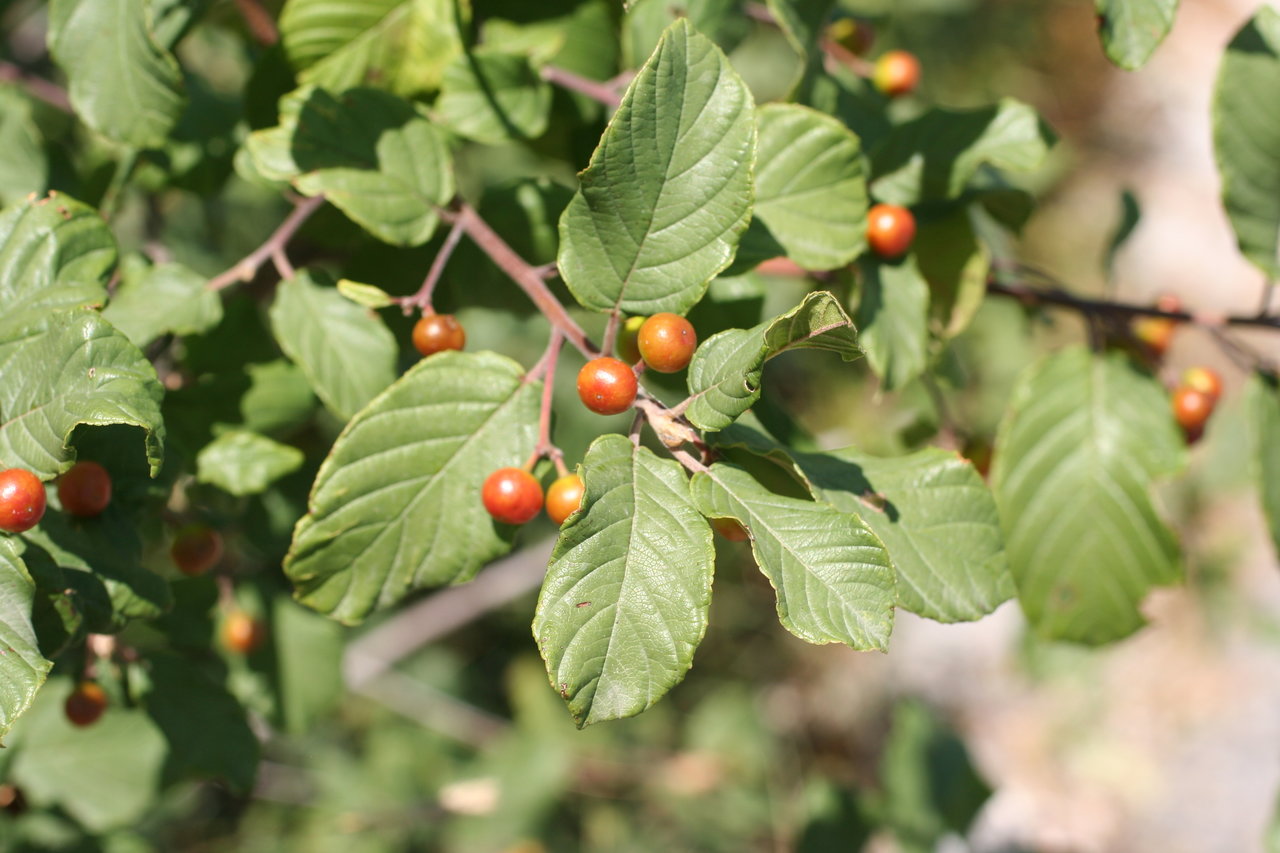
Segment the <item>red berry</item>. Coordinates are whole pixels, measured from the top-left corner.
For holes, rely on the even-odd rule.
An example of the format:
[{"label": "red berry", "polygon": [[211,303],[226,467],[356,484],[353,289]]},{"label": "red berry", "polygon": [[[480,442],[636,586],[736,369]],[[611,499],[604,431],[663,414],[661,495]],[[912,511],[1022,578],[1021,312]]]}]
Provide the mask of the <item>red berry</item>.
[{"label": "red berry", "polygon": [[515,525],[525,524],[534,518],[543,507],[543,491],[537,479],[526,470],[508,467],[499,469],[490,474],[483,484],[481,497],[485,508],[493,518],[503,523]]},{"label": "red berry", "polygon": [[649,317],[640,328],[637,341],[639,351],[647,366],[660,373],[673,373],[684,369],[690,362],[697,345],[697,337],[693,326],[687,319],[673,313],[664,312]]},{"label": "red berry", "polygon": [[46,493],[43,483],[31,472],[24,469],[12,468],[0,472],[0,530],[12,533],[19,533],[30,529],[40,522],[46,508]]},{"label": "red berry", "polygon": [[580,398],[587,408],[599,414],[610,415],[624,412],[633,405],[638,389],[636,377],[630,366],[616,358],[600,357],[589,362],[580,370],[577,380],[577,386]]},{"label": "red berry", "polygon": [[1190,441],[1198,439],[1215,406],[1215,399],[1203,392],[1192,387],[1182,386],[1175,390],[1172,400],[1173,412],[1177,421]]},{"label": "red berry", "polygon": [[96,722],[104,713],[108,704],[108,699],[102,687],[94,681],[81,681],[68,696],[64,705],[65,715],[72,724],[82,727],[88,726]]},{"label": "red berry", "polygon": [[884,54],[876,61],[872,76],[873,83],[880,92],[890,97],[896,97],[910,93],[916,89],[921,76],[921,68],[918,59],[908,51],[894,50]]},{"label": "red berry", "polygon": [[460,350],[464,348],[466,339],[465,329],[453,315],[425,314],[415,324],[412,334],[412,338],[415,348],[425,357],[444,350]]},{"label": "red berry", "polygon": [[638,345],[638,339],[639,331],[647,319],[642,316],[635,316],[627,319],[623,325],[616,342],[615,350],[619,358],[629,364],[634,364],[642,359]]},{"label": "red berry", "polygon": [[749,537],[747,530],[737,520],[730,518],[718,518],[710,520],[714,531],[729,541],[739,542],[747,540]]},{"label": "red berry", "polygon": [[112,483],[110,475],[104,467],[97,462],[85,460],[78,462],[58,479],[57,491],[63,511],[75,516],[92,517],[101,514],[110,502],[112,494]]},{"label": "red berry", "polygon": [[251,654],[261,646],[266,637],[266,629],[263,623],[243,610],[236,609],[227,613],[222,622],[220,630],[220,639],[225,648],[232,652],[243,655]]},{"label": "red berry", "polygon": [[569,474],[555,480],[548,489],[546,497],[546,511],[551,520],[558,525],[562,525],[569,515],[580,508],[585,493],[584,484],[580,476],[576,474]]},{"label": "red berry", "polygon": [[1181,381],[1181,386],[1195,389],[1207,395],[1216,403],[1221,398],[1223,387],[1221,377],[1217,372],[1209,368],[1199,366],[1186,369],[1183,374]]},{"label": "red berry", "polygon": [[219,533],[205,524],[196,523],[185,526],[177,532],[171,548],[171,558],[181,573],[194,577],[204,574],[219,562],[223,555],[223,542]]},{"label": "red berry", "polygon": [[907,209],[899,206],[887,204],[877,204],[869,210],[866,236],[870,246],[875,253],[883,258],[892,260],[903,256],[909,249],[916,234],[916,223],[913,214]]}]

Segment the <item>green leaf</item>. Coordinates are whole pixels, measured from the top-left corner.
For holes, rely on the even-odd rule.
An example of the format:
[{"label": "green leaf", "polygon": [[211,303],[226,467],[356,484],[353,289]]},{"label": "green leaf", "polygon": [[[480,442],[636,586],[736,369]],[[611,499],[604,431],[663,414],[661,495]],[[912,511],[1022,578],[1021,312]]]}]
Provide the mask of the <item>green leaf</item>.
[{"label": "green leaf", "polygon": [[35,807],[59,807],[90,832],[103,832],[117,827],[134,826],[151,809],[159,787],[167,747],[163,735],[142,711],[110,706],[102,718],[92,726],[80,728],[67,721],[62,706],[73,687],[72,679],[59,678],[50,681],[37,697],[36,703],[14,731],[16,753],[9,774],[10,781],[20,787]]},{"label": "green leaf", "polygon": [[629,9],[623,30],[624,62],[627,67],[635,67],[644,63],[657,47],[664,32],[674,20],[687,19],[697,32],[704,34],[724,50],[729,51],[749,33],[751,24],[743,13],[741,0],[638,0]]},{"label": "green leaf", "polygon": [[67,445],[78,425],[129,424],[146,430],[145,448],[153,477],[159,470],[163,456],[164,426],[160,410],[163,389],[151,364],[128,339],[93,311],[74,311],[49,315],[46,327],[19,340],[0,343],[0,459],[6,466],[21,465],[48,479],[68,467],[72,454]]},{"label": "green leaf", "polygon": [[19,554],[16,539],[7,536],[0,539],[0,646],[6,653],[0,657],[0,740],[6,735],[16,719],[31,706],[52,665],[41,655],[32,621],[32,609],[35,598],[35,585]]},{"label": "green leaf", "polygon": [[245,428],[263,434],[284,432],[300,426],[309,420],[316,402],[306,375],[300,368],[284,359],[265,363],[247,365],[251,385],[241,398],[239,407]]},{"label": "green leaf", "polygon": [[912,255],[928,285],[930,327],[940,339],[954,338],[967,328],[983,302],[991,269],[991,252],[978,238],[965,210],[958,210],[949,216],[921,221],[913,247]]},{"label": "green leaf", "polygon": [[94,129],[115,141],[136,147],[161,147],[185,106],[181,70],[173,55],[159,46],[151,32],[147,4],[133,0],[52,0],[49,11],[48,45],[51,54],[67,76],[69,97],[78,116]]},{"label": "green leaf", "polygon": [[113,236],[97,211],[59,193],[50,193],[47,197],[19,203],[0,213],[0,342],[7,341],[43,324],[51,314],[68,309],[102,305],[106,300],[106,286],[116,262],[116,245]]},{"label": "green leaf", "polygon": [[486,144],[498,144],[514,140],[536,139],[546,130],[551,106],[552,88],[543,80],[527,58],[516,54],[487,50],[467,53],[457,57],[447,70],[435,110],[441,123],[461,136]]},{"label": "green leaf", "polygon": [[365,85],[377,85],[408,97],[437,89],[447,66],[463,49],[459,26],[469,24],[469,0],[289,0],[282,12],[279,23],[283,48],[301,83],[312,84],[334,91]]},{"label": "green leaf", "polygon": [[519,364],[491,353],[444,352],[419,362],[349,422],[319,471],[309,501],[309,514],[298,523],[285,567],[303,603],[342,622],[356,623],[375,609],[392,604],[414,589],[469,579],[484,564],[509,550],[513,529],[493,522],[478,498],[483,480],[496,468],[521,464],[535,445],[541,383],[527,382]]},{"label": "green leaf", "polygon": [[731,263],[737,243],[749,220],[752,200],[751,170],[755,157],[755,123],[751,95],[719,49],[682,19],[669,27],[658,48],[633,81],[580,179],[580,188],[560,220],[561,245],[558,264],[569,289],[583,306],[600,312],[620,308],[628,313],[685,312],[701,297],[709,281]]},{"label": "green leaf", "polygon": [[202,779],[212,777],[225,781],[233,791],[244,794],[252,788],[258,765],[259,744],[247,721],[244,709],[227,690],[204,673],[196,663],[173,654],[151,653],[148,657],[151,688],[143,700],[146,711],[163,733],[170,747],[165,770],[168,779],[191,777]]},{"label": "green leaf", "polygon": [[898,390],[921,374],[928,364],[928,318],[930,298],[929,287],[918,269],[914,256],[895,264],[884,264],[870,260],[860,266],[862,273],[855,322],[861,333],[859,338],[873,372],[881,379],[885,390]]},{"label": "green leaf", "polygon": [[1172,28],[1180,0],[1096,0],[1100,33],[1106,55],[1116,66],[1132,71],[1143,66]]},{"label": "green leaf", "polygon": [[807,64],[821,55],[821,39],[829,16],[835,4],[835,0],[767,0],[767,6],[790,44],[805,59]]},{"label": "green leaf", "polygon": [[777,591],[777,610],[782,625],[799,638],[815,644],[839,642],[857,649],[886,650],[894,619],[894,573],[883,543],[857,516],[820,501],[805,501],[770,493],[741,468],[718,463],[692,479],[692,494],[699,509],[709,518],[732,518],[748,529],[756,562]]},{"label": "green leaf", "polygon": [[760,397],[760,378],[765,361],[785,351],[798,348],[821,349],[837,353],[846,361],[855,360],[861,353],[855,328],[836,298],[827,291],[808,293],[800,305],[788,312],[750,329],[732,329],[717,334],[698,347],[689,366],[687,378],[691,399],[685,415],[700,429],[716,430],[726,427],[750,407]]},{"label": "green leaf", "polygon": [[44,193],[49,177],[49,162],[43,146],[43,137],[34,120],[31,101],[12,87],[0,87],[0,149],[6,153],[0,160],[0,205],[17,204],[30,193]]},{"label": "green leaf", "polygon": [[865,249],[867,194],[859,138],[834,118],[799,105],[769,104],[758,109],[759,138],[755,182],[755,217],[764,223],[792,260],[806,269],[831,269],[847,265]]},{"label": "green leaf", "polygon": [[345,419],[355,414],[395,379],[398,348],[394,337],[377,315],[344,299],[335,288],[317,284],[305,269],[294,278],[281,283],[269,314],[273,332],[283,351],[304,371],[316,393],[334,413]]},{"label": "green leaf", "polygon": [[439,221],[435,208],[451,199],[454,189],[449,154],[440,132],[408,101],[374,89],[354,89],[337,96],[321,89],[303,88],[280,99],[280,126],[252,133],[246,142],[255,169],[267,180],[290,180],[299,191],[309,196],[322,195],[377,238],[394,245],[418,245],[430,239]]},{"label": "green leaf", "polygon": [[300,468],[305,458],[302,451],[248,430],[229,430],[201,449],[197,457],[197,481],[214,485],[233,495],[244,496],[261,493],[277,480]]},{"label": "green leaf", "polygon": [[1158,517],[1148,494],[1153,478],[1174,473],[1183,463],[1183,442],[1172,419],[1165,390],[1155,379],[1138,371],[1120,353],[1096,357],[1078,346],[1050,356],[1032,367],[1019,382],[998,436],[993,481],[1005,534],[1008,557],[1022,607],[1034,630],[1043,637],[1095,644],[1123,638],[1144,624],[1138,605],[1151,587],[1175,582],[1180,575],[1175,539]]},{"label": "green leaf", "polygon": [[1251,429],[1253,468],[1256,475],[1262,505],[1275,548],[1280,551],[1280,441],[1276,441],[1280,433],[1280,385],[1274,375],[1255,373],[1246,386],[1245,398],[1249,422]]},{"label": "green leaf", "polygon": [[556,544],[538,602],[533,629],[553,686],[562,695],[579,727],[604,720],[630,717],[644,711],[684,678],[707,625],[714,557],[710,527],[690,501],[688,479],[677,462],[661,459],[616,433],[595,440],[580,466],[586,489],[583,508],[566,523]]},{"label": "green leaf", "polygon": [[347,299],[358,305],[375,310],[387,307],[395,303],[394,298],[379,287],[343,278],[337,282],[338,292]]},{"label": "green leaf", "polygon": [[1280,147],[1280,115],[1274,107],[1280,100],[1280,11],[1264,5],[1230,42],[1220,67],[1213,106],[1215,155],[1223,186],[1223,201],[1243,254],[1270,278],[1280,276],[1280,161],[1274,154]]},{"label": "green leaf", "polygon": [[206,288],[206,279],[182,264],[168,263],[151,266],[135,258],[133,263],[126,261],[122,266],[121,284],[101,314],[141,349],[164,334],[190,335],[202,333],[216,326],[223,316],[221,299],[217,293]]},{"label": "green leaf", "polygon": [[1135,231],[1141,219],[1141,209],[1137,199],[1132,192],[1126,189],[1121,196],[1121,217],[1111,238],[1104,259],[1104,267],[1109,277],[1113,276],[1115,258],[1119,251]]},{"label": "green leaf", "polygon": [[1003,170],[1030,171],[1041,164],[1053,142],[1053,136],[1032,107],[1006,97],[996,105],[970,110],[933,109],[918,118],[896,127],[873,151],[871,194],[881,201],[906,206],[914,205],[921,201],[958,198],[984,162]]}]

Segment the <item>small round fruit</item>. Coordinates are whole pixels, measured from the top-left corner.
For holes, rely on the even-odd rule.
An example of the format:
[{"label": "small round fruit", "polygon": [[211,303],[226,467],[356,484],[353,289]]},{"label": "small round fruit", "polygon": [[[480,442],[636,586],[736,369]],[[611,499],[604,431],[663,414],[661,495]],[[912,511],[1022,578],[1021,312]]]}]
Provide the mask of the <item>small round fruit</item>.
[{"label": "small round fruit", "polygon": [[68,696],[64,705],[65,715],[72,724],[82,727],[88,726],[99,720],[107,708],[108,702],[106,694],[102,687],[94,681],[80,681]]},{"label": "small round fruit", "polygon": [[730,518],[716,518],[711,521],[712,526],[716,533],[730,541],[737,542],[746,541],[749,537],[747,530],[737,520]]},{"label": "small round fruit", "polygon": [[634,364],[641,360],[641,355],[638,345],[638,335],[647,318],[640,316],[635,316],[627,319],[620,330],[615,346],[615,350],[619,358],[629,364]]},{"label": "small round fruit", "polygon": [[57,486],[58,497],[64,511],[72,515],[82,517],[93,517],[102,513],[110,502],[112,494],[112,483],[110,475],[104,467],[97,462],[85,460],[78,462],[58,479]]},{"label": "small round fruit", "polygon": [[1214,408],[1216,400],[1204,392],[1191,387],[1182,386],[1174,391],[1172,402],[1175,418],[1189,438],[1194,435],[1198,437]]},{"label": "small round fruit", "polygon": [[697,337],[693,325],[685,318],[668,311],[650,316],[639,329],[637,344],[642,357],[649,368],[661,373],[673,373],[684,369],[690,362],[697,345]]},{"label": "small round fruit", "polygon": [[461,350],[465,347],[466,336],[464,327],[453,315],[437,314],[425,314],[416,323],[412,332],[413,345],[424,357],[446,350]]},{"label": "small round fruit", "polygon": [[1221,398],[1223,387],[1220,375],[1215,371],[1206,367],[1197,366],[1188,369],[1182,374],[1181,386],[1195,389],[1209,396],[1216,403]]},{"label": "small round fruit", "polygon": [[869,210],[866,236],[869,244],[873,251],[882,258],[891,260],[896,259],[906,254],[916,236],[916,222],[912,213],[907,209],[899,206],[887,204],[876,204]]},{"label": "small round fruit", "polygon": [[604,415],[618,414],[632,407],[638,390],[637,380],[630,366],[618,359],[610,357],[600,357],[588,362],[578,373],[577,386],[580,398],[585,406],[592,411]]},{"label": "small round fruit", "polygon": [[171,558],[181,573],[192,577],[203,575],[220,561],[223,555],[223,544],[221,535],[209,526],[201,523],[194,523],[181,528],[175,536],[171,549]]},{"label": "small round fruit", "polygon": [[46,493],[43,483],[31,472],[24,469],[12,468],[0,472],[0,530],[12,533],[20,533],[30,529],[40,522],[46,508]]},{"label": "small round fruit", "polygon": [[543,507],[543,490],[537,479],[527,471],[519,468],[508,467],[499,469],[490,474],[483,484],[481,498],[486,511],[495,519],[505,524],[522,525],[533,519]]},{"label": "small round fruit", "polygon": [[[1158,359],[1163,356],[1168,349],[1179,322],[1165,317],[1141,316],[1132,320],[1130,326],[1132,333],[1151,355]],[[1169,312],[1180,312],[1183,308],[1180,300],[1175,294],[1161,294],[1154,305],[1159,310]]]},{"label": "small round fruit", "polygon": [[921,67],[917,58],[909,52],[901,50],[893,50],[884,54],[876,61],[872,76],[873,83],[880,92],[889,97],[897,97],[911,93],[917,88],[921,75]]},{"label": "small round fruit", "polygon": [[249,655],[261,646],[266,636],[266,629],[264,624],[243,610],[236,609],[227,613],[222,622],[220,629],[220,639],[225,648],[232,652],[243,655]]},{"label": "small round fruit", "polygon": [[546,499],[546,511],[551,520],[557,525],[562,525],[569,515],[580,508],[584,494],[584,484],[580,476],[576,474],[569,474],[555,480],[547,490]]}]

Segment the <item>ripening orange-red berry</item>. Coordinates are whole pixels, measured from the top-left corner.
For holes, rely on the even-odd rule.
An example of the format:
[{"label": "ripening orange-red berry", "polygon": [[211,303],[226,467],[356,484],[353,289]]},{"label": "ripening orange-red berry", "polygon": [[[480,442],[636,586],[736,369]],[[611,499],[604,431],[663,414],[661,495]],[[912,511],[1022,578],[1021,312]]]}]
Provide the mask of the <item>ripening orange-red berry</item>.
[{"label": "ripening orange-red berry", "polygon": [[223,618],[220,629],[220,638],[223,645],[228,650],[241,655],[248,655],[259,649],[266,638],[266,627],[264,623],[243,610],[235,609],[227,613]]},{"label": "ripening orange-red berry", "polygon": [[543,507],[543,493],[541,485],[531,473],[519,468],[508,467],[498,469],[490,474],[482,486],[482,502],[487,512],[495,519],[506,524],[521,525],[531,521]]},{"label": "ripening orange-red berry", "polygon": [[893,50],[887,52],[877,59],[873,69],[872,82],[879,91],[889,97],[897,97],[911,93],[917,88],[921,75],[921,67],[919,61],[912,53],[902,50]]},{"label": "ripening orange-red berry", "polygon": [[581,506],[585,491],[584,483],[578,474],[568,474],[554,481],[546,492],[546,511],[550,519],[557,525],[562,525],[567,518]]},{"label": "ripening orange-red berry", "polygon": [[466,335],[464,327],[453,315],[425,314],[416,323],[412,332],[412,340],[415,347],[424,357],[446,350],[461,350],[465,347]]},{"label": "ripening orange-red berry", "polygon": [[583,404],[593,412],[606,415],[618,414],[632,407],[638,390],[638,385],[635,374],[629,365],[618,359],[610,357],[600,357],[590,361],[580,370],[577,380],[577,388]]},{"label": "ripening orange-red berry", "polygon": [[906,254],[915,238],[916,232],[916,223],[913,214],[904,207],[888,204],[876,204],[868,212],[866,237],[873,252],[882,258],[890,260],[896,259]]},{"label": "ripening orange-red berry", "polygon": [[660,373],[675,373],[687,367],[697,346],[697,336],[693,326],[686,318],[670,312],[662,312],[654,315],[645,320],[638,333],[637,344],[641,356],[648,367]]},{"label": "ripening orange-red berry", "polygon": [[179,571],[188,576],[194,577],[204,574],[219,562],[223,555],[223,544],[221,535],[214,529],[203,523],[194,523],[181,528],[176,534],[170,550],[171,557]]},{"label": "ripening orange-red berry", "polygon": [[94,461],[84,460],[78,462],[57,480],[57,492],[63,511],[75,516],[84,517],[93,517],[101,514],[109,504],[112,496],[112,483],[110,475],[102,465]]},{"label": "ripening orange-red berry", "polygon": [[44,485],[34,473],[26,469],[12,468],[0,472],[0,530],[12,533],[20,533],[30,529],[38,524],[45,512],[47,499]]},{"label": "ripening orange-red berry", "polygon": [[106,693],[100,685],[92,681],[85,680],[77,684],[64,702],[64,709],[67,719],[76,726],[83,727],[91,725],[101,718],[108,705]]}]

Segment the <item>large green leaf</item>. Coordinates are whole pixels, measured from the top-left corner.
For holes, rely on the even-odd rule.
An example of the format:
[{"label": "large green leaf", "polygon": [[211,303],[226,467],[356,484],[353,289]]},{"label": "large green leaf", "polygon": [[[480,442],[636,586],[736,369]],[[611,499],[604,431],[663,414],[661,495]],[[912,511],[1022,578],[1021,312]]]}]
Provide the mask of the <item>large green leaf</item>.
[{"label": "large green leaf", "polygon": [[1280,113],[1274,106],[1280,102],[1280,11],[1264,5],[1233,39],[1227,49],[1219,71],[1214,102],[1214,149],[1223,187],[1223,200],[1243,255],[1272,278],[1280,276],[1280,163]]},{"label": "large green leaf", "polygon": [[164,393],[152,365],[128,339],[93,311],[79,310],[49,315],[44,328],[18,340],[0,343],[0,461],[6,466],[21,465],[46,478],[58,474],[70,465],[69,441],[77,425],[125,424],[141,427],[146,433],[145,448],[153,476],[159,470],[163,456],[164,423],[159,408]]},{"label": "large green leaf", "polygon": [[13,731],[16,753],[8,775],[11,782],[21,787],[29,801],[37,807],[59,807],[90,832],[102,832],[119,827],[134,826],[154,807],[166,754],[165,738],[142,710],[110,706],[102,718],[92,726],[80,728],[67,721],[62,705],[73,687],[72,679],[58,678],[45,685],[30,712]]},{"label": "large green leaf", "polygon": [[1253,466],[1255,471],[1263,509],[1275,547],[1280,551],[1280,383],[1274,375],[1256,373],[1247,384],[1245,396],[1251,433]]},{"label": "large green leaf", "polygon": [[842,642],[856,649],[886,650],[893,624],[895,593],[894,572],[884,545],[858,516],[838,509],[830,504],[781,496],[768,491],[747,472],[734,466],[718,463],[692,479],[692,495],[700,510],[710,518],[733,518],[749,531],[755,560],[777,592],[777,610],[781,624],[798,637],[812,643]]},{"label": "large green leaf", "polygon": [[930,297],[929,287],[918,269],[914,256],[910,256],[895,265],[870,261],[861,265],[862,274],[855,322],[860,331],[860,342],[867,355],[868,362],[887,390],[898,390],[922,373],[928,363],[928,320]]},{"label": "large green leaf", "polygon": [[1149,494],[1153,479],[1176,472],[1184,458],[1183,442],[1172,419],[1166,392],[1155,379],[1139,371],[1120,354],[1096,356],[1079,347],[1056,353],[1030,368],[1020,381],[998,435],[993,481],[1006,539],[1007,554],[1023,609],[1034,630],[1044,637],[1096,644],[1124,637],[1144,624],[1138,605],[1152,586],[1173,583],[1180,575],[1176,541],[1157,515]]},{"label": "large green leaf", "polygon": [[832,269],[846,265],[864,251],[867,202],[864,170],[858,137],[836,119],[799,105],[769,104],[758,109],[759,138],[755,184],[755,217],[767,226],[773,237],[786,249],[787,256],[807,269]]},{"label": "large green leaf", "polygon": [[918,118],[898,126],[872,152],[872,194],[881,201],[907,206],[923,201],[957,198],[984,162],[1000,169],[1026,171],[1040,166],[1053,142],[1053,136],[1032,107],[1007,97],[994,106],[969,110],[933,109]]},{"label": "large green leaf", "polygon": [[688,479],[677,462],[662,460],[618,434],[608,434],[594,441],[580,468],[587,489],[582,509],[563,528],[551,558],[532,626],[553,686],[560,692],[579,726],[640,714],[685,677],[707,625],[714,556],[710,526],[690,501]]},{"label": "large green leaf", "polygon": [[618,308],[637,315],[669,310],[682,314],[699,300],[711,278],[728,266],[750,217],[756,133],[751,95],[719,49],[682,19],[668,28],[658,48],[630,86],[581,178],[581,186],[561,218],[559,267],[572,294],[585,307],[604,312]]},{"label": "large green leaf", "polygon": [[984,301],[991,265],[991,252],[977,236],[966,210],[956,210],[951,215],[922,222],[913,245],[912,255],[928,285],[930,326],[935,335],[944,339],[955,337],[966,329]]},{"label": "large green leaf", "polygon": [[687,19],[695,30],[705,35],[726,51],[732,50],[750,30],[751,24],[742,11],[743,0],[636,0],[629,5],[623,30],[624,61],[627,67],[635,67],[644,63],[659,43],[663,33],[673,21],[682,18]]},{"label": "large green leaf", "polygon": [[466,53],[457,57],[447,70],[435,110],[441,123],[460,135],[484,143],[492,144],[538,138],[546,129],[551,107],[552,88],[543,80],[527,58],[517,54],[486,50]]},{"label": "large green leaf", "polygon": [[13,88],[0,86],[0,149],[6,153],[0,160],[0,204],[4,205],[17,203],[31,193],[44,193],[49,177],[49,165],[41,133],[34,120],[31,101]]},{"label": "large green leaf", "polygon": [[167,263],[151,266],[135,258],[122,264],[122,280],[102,315],[139,347],[144,347],[164,334],[191,335],[209,330],[221,321],[223,313],[219,294],[206,288],[207,279],[179,263]]},{"label": "large green leaf", "polygon": [[469,579],[485,563],[509,550],[513,529],[495,523],[480,503],[480,485],[495,468],[522,464],[535,444],[541,383],[525,382],[523,369],[514,362],[491,353],[444,352],[419,362],[349,422],[319,471],[309,501],[309,514],[299,522],[285,566],[302,602],[343,622],[356,623],[375,609],[394,603],[413,589]]},{"label": "large green leaf", "polygon": [[67,76],[70,100],[78,115],[91,127],[116,141],[137,147],[161,147],[185,107],[181,69],[172,55],[158,44],[150,29],[148,4],[134,0],[52,0],[49,11],[48,43],[51,54]]},{"label": "large green leaf", "polygon": [[787,350],[801,348],[822,349],[837,353],[847,362],[861,355],[855,328],[836,298],[827,291],[819,291],[807,295],[800,305],[788,312],[750,329],[731,329],[713,336],[697,349],[688,370],[688,386],[691,397],[686,413],[690,421],[702,429],[715,430],[725,428],[750,407],[760,396],[760,378],[765,361]]},{"label": "large green leaf", "polygon": [[289,0],[280,16],[280,31],[285,52],[301,83],[317,85],[335,91],[363,85],[379,86],[406,96],[436,90],[447,66],[463,48],[458,26],[468,24],[469,0]]},{"label": "large green leaf", "polygon": [[0,213],[0,344],[44,323],[51,314],[65,309],[101,305],[106,299],[106,285],[116,262],[116,246],[113,236],[97,211],[59,193],[50,193],[47,197],[19,203]]},{"label": "large green leaf", "polygon": [[1102,42],[1108,58],[1119,67],[1133,71],[1143,66],[1172,28],[1180,0],[1096,0]]},{"label": "large green leaf", "polygon": [[282,349],[306,374],[317,395],[334,412],[345,419],[351,417],[394,380],[398,348],[394,337],[376,314],[343,298],[336,288],[317,284],[305,270],[279,285],[270,315],[273,332]]},{"label": "large green leaf", "polygon": [[35,585],[19,554],[17,540],[7,536],[0,539],[0,646],[7,651],[0,659],[0,740],[5,736],[14,722],[32,703],[52,664],[41,655],[32,621],[32,607],[35,597]]},{"label": "large green leaf", "polygon": [[255,169],[268,180],[290,180],[299,191],[310,196],[322,195],[377,238],[395,245],[419,245],[430,238],[438,222],[436,208],[450,200],[454,190],[449,154],[441,134],[411,102],[374,89],[354,89],[337,96],[318,88],[303,88],[280,99],[280,126],[252,133],[246,142]]},{"label": "large green leaf", "polygon": [[233,495],[243,496],[262,493],[274,482],[301,467],[304,461],[303,451],[248,430],[229,430],[201,449],[197,457],[197,481],[213,484]]}]

